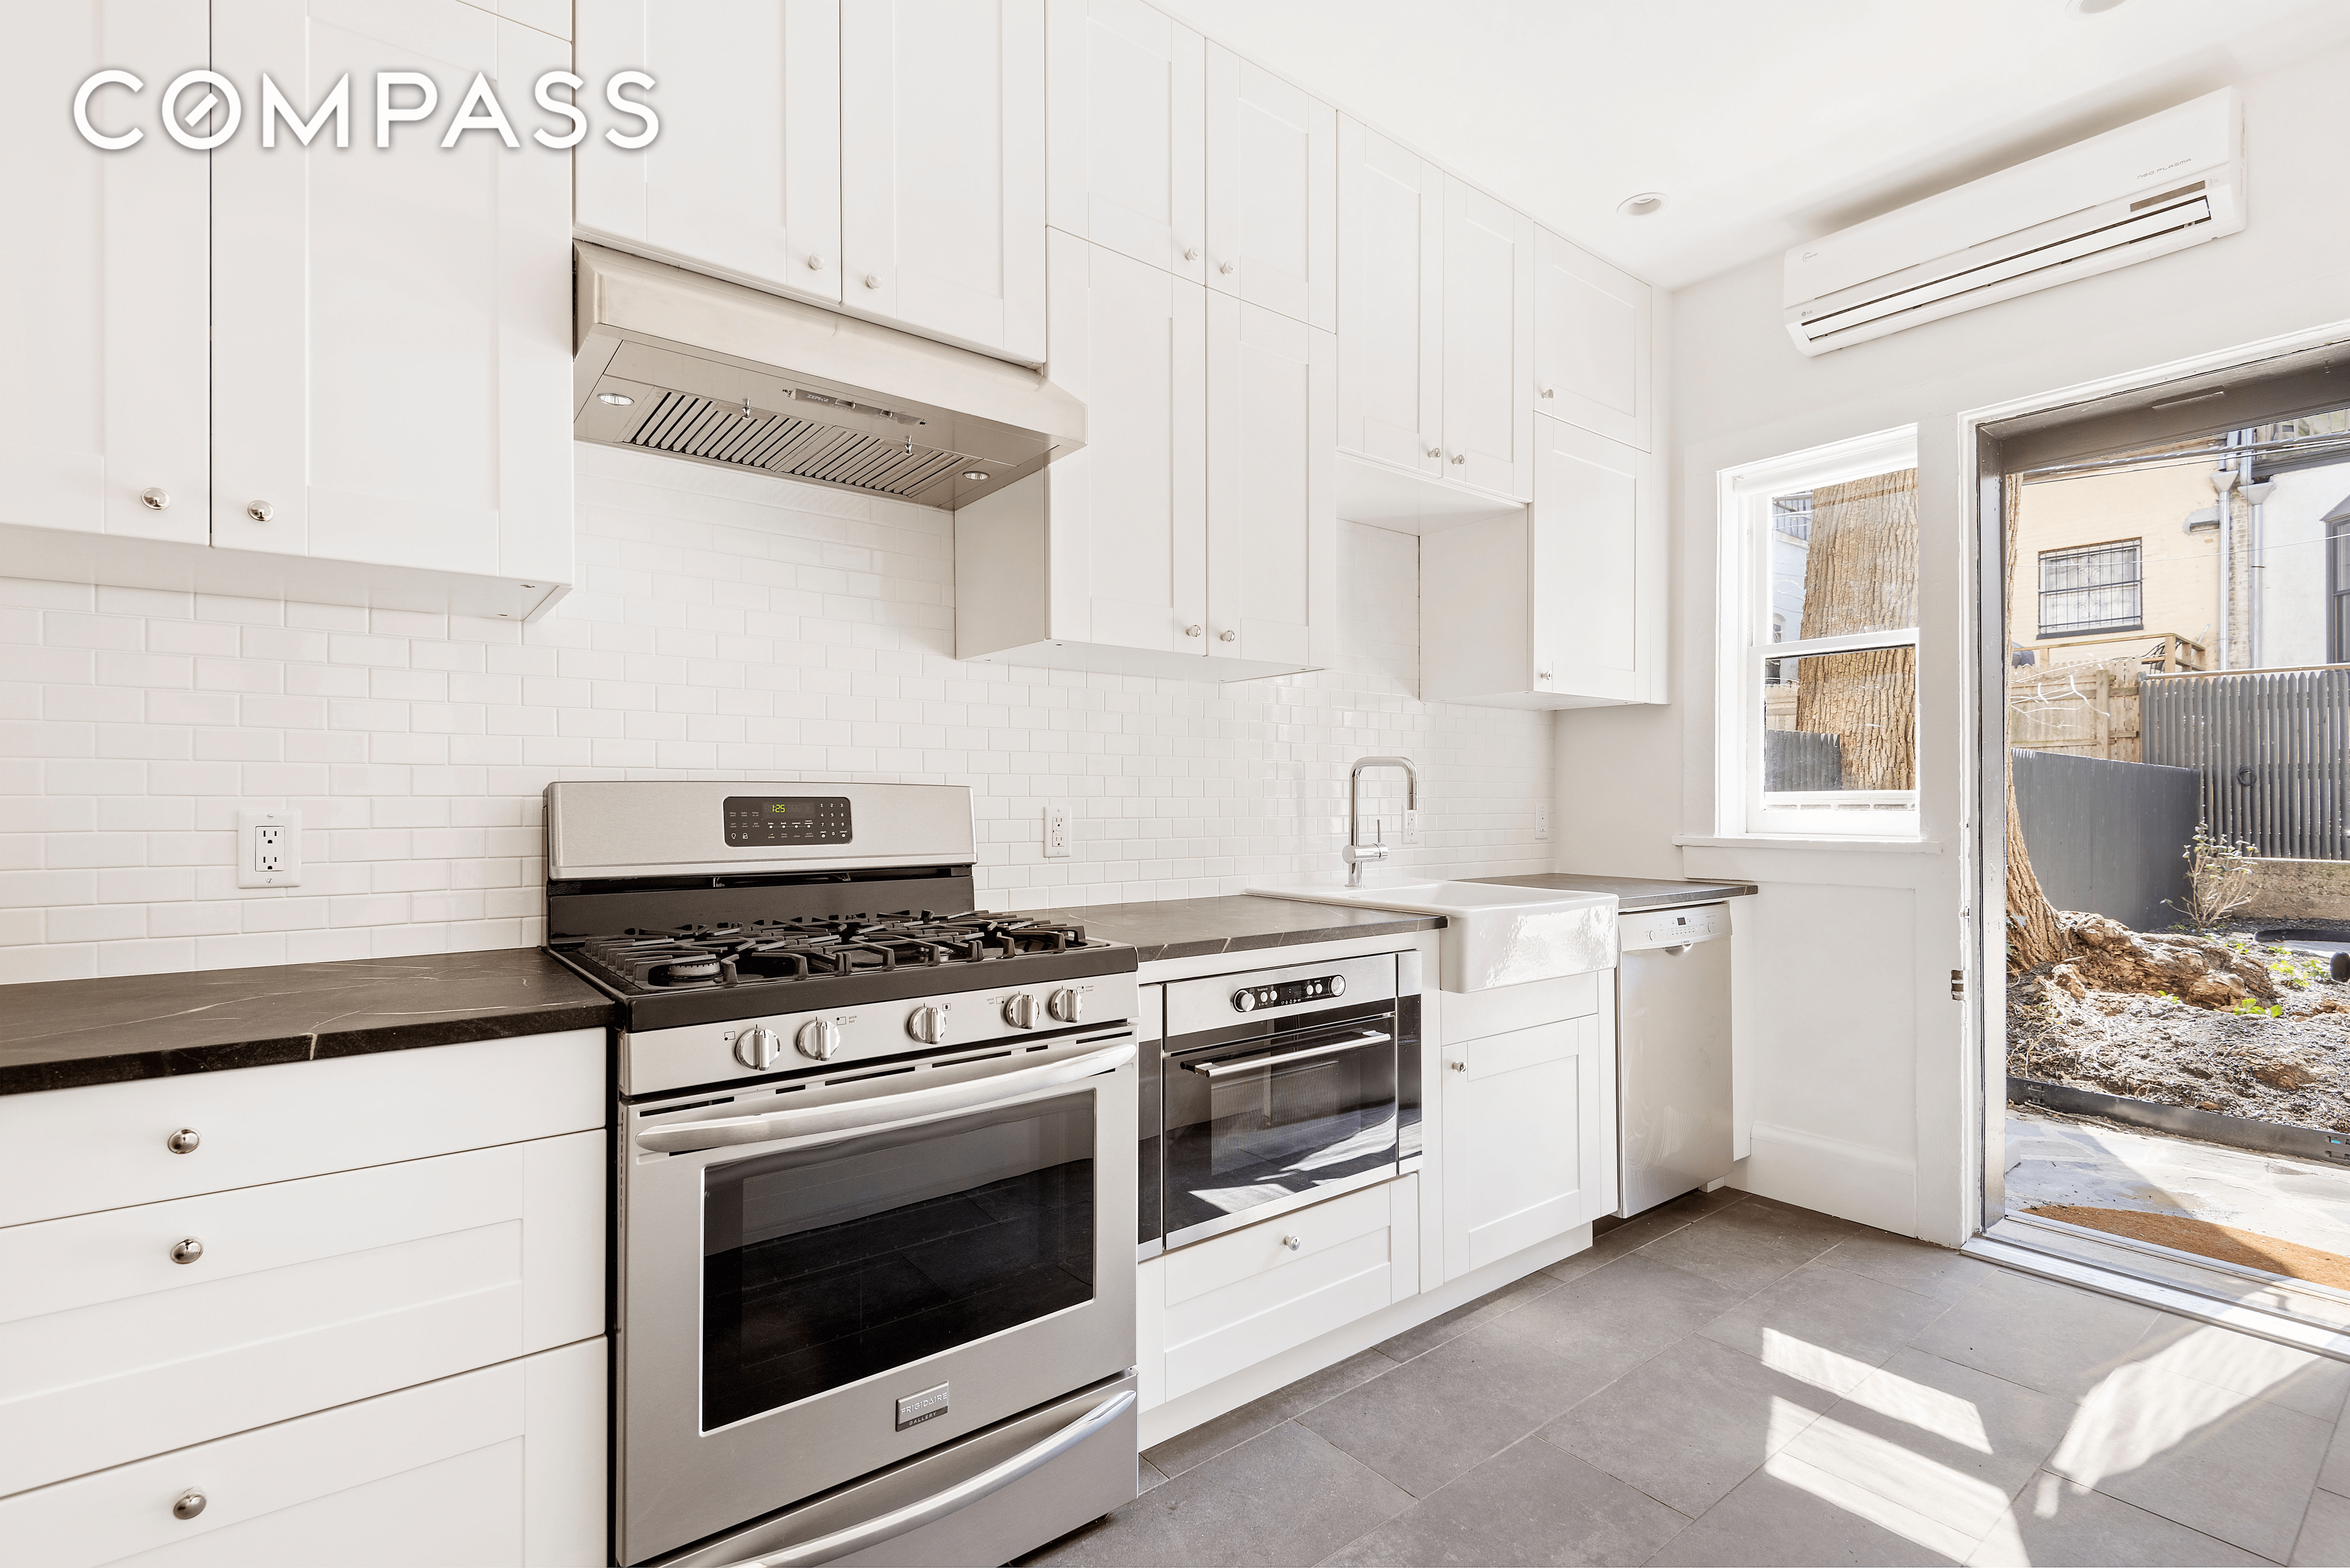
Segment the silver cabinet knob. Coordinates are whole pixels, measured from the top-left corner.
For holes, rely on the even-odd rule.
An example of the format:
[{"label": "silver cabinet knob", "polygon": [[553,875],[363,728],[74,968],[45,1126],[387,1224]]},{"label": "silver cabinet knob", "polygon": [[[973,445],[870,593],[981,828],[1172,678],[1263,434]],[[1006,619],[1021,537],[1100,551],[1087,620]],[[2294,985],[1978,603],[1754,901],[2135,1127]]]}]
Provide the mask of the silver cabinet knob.
[{"label": "silver cabinet knob", "polygon": [[275,507],[267,500],[256,500],[247,504],[244,511],[249,519],[256,523],[266,523],[272,520]]},{"label": "silver cabinet knob", "polygon": [[764,1026],[755,1025],[740,1031],[734,1041],[733,1052],[738,1061],[754,1071],[764,1071],[774,1065],[782,1050],[782,1040],[775,1032]]},{"label": "silver cabinet knob", "polygon": [[1465,463],[1465,453],[1455,452],[1450,460],[1452,464],[1459,465]]},{"label": "silver cabinet knob", "polygon": [[1006,998],[1003,1009],[1003,1018],[1008,1026],[1024,1030],[1035,1027],[1035,1004],[1033,997],[1025,993],[1019,993]]},{"label": "silver cabinet knob", "polygon": [[877,275],[868,273],[863,277],[863,286],[868,289],[878,289],[881,284]]},{"label": "silver cabinet knob", "polygon": [[174,1501],[172,1506],[172,1511],[174,1518],[182,1521],[192,1520],[202,1513],[207,1506],[208,1498],[200,1490],[191,1489]]},{"label": "silver cabinet knob", "polygon": [[821,271],[824,265],[822,258],[818,255],[812,254],[806,257],[806,267],[812,271]]},{"label": "silver cabinet knob", "polygon": [[1540,397],[1545,400],[1554,399],[1555,391],[1555,388],[1545,387],[1540,390]]},{"label": "silver cabinet knob", "polygon": [[1536,680],[1547,681],[1553,678],[1553,672],[1546,670],[1536,671]]},{"label": "silver cabinet knob", "polygon": [[1426,452],[1426,455],[1431,458],[1438,458],[1441,456],[1440,447],[1429,447]]},{"label": "silver cabinet knob", "polygon": [[925,1005],[915,1010],[907,1020],[907,1031],[913,1039],[924,1044],[937,1044],[945,1043],[949,1031],[948,1015],[945,1008],[934,1005]]},{"label": "silver cabinet knob", "polygon": [[841,1046],[841,1033],[837,1024],[828,1020],[817,1019],[804,1023],[795,1033],[795,1045],[800,1054],[814,1060],[823,1061],[829,1060],[837,1054]]},{"label": "silver cabinet knob", "polygon": [[1303,1239],[1294,1233],[1280,1238],[1280,1244],[1288,1251],[1294,1253],[1301,1250]]},{"label": "silver cabinet knob", "polygon": [[1228,628],[1218,634],[1218,640],[1226,643],[1232,643],[1237,639],[1237,634],[1235,630]]},{"label": "silver cabinet knob", "polygon": [[1464,1060],[1457,1060],[1447,1064],[1451,1071],[1463,1073],[1467,1072],[1467,1065]]},{"label": "silver cabinet knob", "polygon": [[141,504],[151,510],[160,512],[168,508],[171,503],[171,498],[168,493],[159,487],[150,487],[141,492],[140,497]]},{"label": "silver cabinet knob", "polygon": [[183,1239],[172,1246],[169,1255],[175,1264],[187,1265],[198,1261],[203,1254],[204,1247],[200,1239],[191,1237]]},{"label": "silver cabinet knob", "polygon": [[1196,638],[1202,635],[1203,628],[1196,623],[1186,627],[1184,630],[1184,636],[1191,638]]},{"label": "silver cabinet knob", "polygon": [[1188,262],[1198,260],[1200,254],[1196,247],[1187,247],[1182,254],[1182,259]]},{"label": "silver cabinet knob", "polygon": [[1218,270],[1221,275],[1231,275],[1235,271],[1236,264],[1230,260],[1219,265]]},{"label": "silver cabinet knob", "polygon": [[1084,1006],[1083,993],[1072,988],[1063,988],[1054,992],[1048,999],[1047,1009],[1052,1018],[1066,1023],[1076,1023],[1081,1022]]},{"label": "silver cabinet knob", "polygon": [[182,1155],[194,1151],[201,1144],[201,1135],[193,1128],[182,1127],[174,1131],[167,1137],[166,1145],[168,1150],[175,1154]]}]

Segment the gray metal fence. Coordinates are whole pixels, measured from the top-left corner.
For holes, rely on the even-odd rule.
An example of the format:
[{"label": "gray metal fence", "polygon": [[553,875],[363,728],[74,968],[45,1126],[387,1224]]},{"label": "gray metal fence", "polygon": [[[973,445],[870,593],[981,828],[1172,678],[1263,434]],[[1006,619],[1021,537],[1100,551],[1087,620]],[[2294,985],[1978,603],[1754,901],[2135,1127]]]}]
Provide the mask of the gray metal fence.
[{"label": "gray metal fence", "polygon": [[1765,791],[1830,791],[1842,789],[1841,742],[1835,733],[1787,730],[1764,731]]},{"label": "gray metal fence", "polygon": [[2141,685],[2142,757],[2147,762],[2194,768],[2201,776],[2203,804],[2216,833],[2252,843],[2263,857],[2350,860],[2350,665],[2309,670],[2147,676]]},{"label": "gray metal fence", "polygon": [[2018,818],[2034,872],[2046,897],[2058,909],[2099,913],[2140,930],[2164,930],[2183,918],[2172,905],[2184,902],[2187,889],[2185,851],[2199,815],[2199,780],[2191,770],[2020,749],[2010,751]]}]

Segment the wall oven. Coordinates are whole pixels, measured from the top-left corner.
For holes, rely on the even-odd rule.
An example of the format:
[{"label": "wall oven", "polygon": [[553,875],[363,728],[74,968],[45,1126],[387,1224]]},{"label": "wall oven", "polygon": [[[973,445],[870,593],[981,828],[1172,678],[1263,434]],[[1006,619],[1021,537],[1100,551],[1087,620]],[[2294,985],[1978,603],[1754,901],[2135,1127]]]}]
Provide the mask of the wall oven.
[{"label": "wall oven", "polygon": [[1146,1023],[1140,1042],[1142,1075],[1157,1093],[1144,1092],[1139,1149],[1139,1255],[1147,1257],[1417,1168],[1421,1151],[1420,955],[1406,951],[1166,983],[1162,1037],[1154,1039]]}]

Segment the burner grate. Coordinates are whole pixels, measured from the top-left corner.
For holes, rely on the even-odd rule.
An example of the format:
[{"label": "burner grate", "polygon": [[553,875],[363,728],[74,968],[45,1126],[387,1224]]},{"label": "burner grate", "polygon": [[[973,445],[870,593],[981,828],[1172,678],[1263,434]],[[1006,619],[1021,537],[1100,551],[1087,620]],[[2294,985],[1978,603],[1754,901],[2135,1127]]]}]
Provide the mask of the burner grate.
[{"label": "burner grate", "polygon": [[1029,955],[1061,954],[1089,945],[1081,924],[999,914],[973,913],[949,917],[911,910],[889,914],[681,927],[662,931],[634,930],[587,939],[577,950],[580,962],[625,991],[659,992],[761,982],[790,983],[858,973],[1008,961]]}]

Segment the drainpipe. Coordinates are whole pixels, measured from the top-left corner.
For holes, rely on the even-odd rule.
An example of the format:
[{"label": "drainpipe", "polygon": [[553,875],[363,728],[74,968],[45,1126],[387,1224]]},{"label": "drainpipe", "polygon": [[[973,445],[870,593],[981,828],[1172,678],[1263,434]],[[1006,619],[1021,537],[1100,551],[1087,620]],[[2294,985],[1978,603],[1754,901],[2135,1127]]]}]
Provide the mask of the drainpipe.
[{"label": "drainpipe", "polygon": [[2248,670],[2259,670],[2263,664],[2264,600],[2264,548],[2263,504],[2276,486],[2272,480],[2243,484],[2239,492],[2251,504],[2246,566],[2248,586],[2247,603]]},{"label": "drainpipe", "polygon": [[2230,669],[2230,646],[2231,632],[2231,548],[2232,519],[2230,493],[2240,475],[2233,466],[2224,466],[2208,476],[2217,494],[2219,523],[2217,669],[2223,671]]}]

